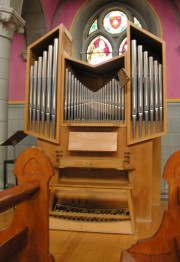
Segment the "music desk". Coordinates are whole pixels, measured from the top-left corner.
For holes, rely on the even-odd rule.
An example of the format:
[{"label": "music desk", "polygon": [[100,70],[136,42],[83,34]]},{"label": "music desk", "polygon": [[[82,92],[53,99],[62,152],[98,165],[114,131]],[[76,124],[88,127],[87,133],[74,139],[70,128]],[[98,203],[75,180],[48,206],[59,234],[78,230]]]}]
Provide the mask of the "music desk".
[{"label": "music desk", "polygon": [[[14,160],[4,160],[4,189],[6,189],[7,179],[7,165],[10,164],[14,164],[15,162],[16,157],[15,146],[23,139],[28,135],[26,134],[25,134],[23,130],[19,130],[17,131],[7,139],[7,140],[0,144],[0,146],[9,146],[9,145],[13,146],[14,152]],[[17,178],[16,180],[16,186],[17,184]]]}]

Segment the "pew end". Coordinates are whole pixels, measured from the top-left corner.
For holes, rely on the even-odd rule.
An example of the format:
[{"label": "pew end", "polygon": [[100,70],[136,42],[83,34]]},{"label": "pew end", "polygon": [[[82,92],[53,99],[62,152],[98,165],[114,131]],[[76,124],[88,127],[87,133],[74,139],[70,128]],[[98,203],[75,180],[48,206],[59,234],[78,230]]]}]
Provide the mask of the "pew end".
[{"label": "pew end", "polygon": [[49,252],[49,179],[54,173],[51,162],[47,156],[37,147],[31,147],[23,152],[18,158],[16,162],[15,161],[14,173],[18,181],[18,185],[12,188],[0,192],[0,213],[13,207],[14,209],[14,215],[11,224],[5,229],[1,230],[0,237],[0,262],[8,262],[6,261],[14,262],[33,262],[55,262],[54,257]]},{"label": "pew end", "polygon": [[180,226],[179,222],[180,212],[180,151],[177,151],[169,158],[165,166],[163,174],[163,178],[168,182],[169,188],[168,210],[165,211],[163,217],[162,221],[158,230],[153,236],[146,239],[139,240],[128,249],[122,251],[120,262],[135,262],[148,261],[157,262],[155,261],[169,262],[171,261],[176,262],[180,261]]}]

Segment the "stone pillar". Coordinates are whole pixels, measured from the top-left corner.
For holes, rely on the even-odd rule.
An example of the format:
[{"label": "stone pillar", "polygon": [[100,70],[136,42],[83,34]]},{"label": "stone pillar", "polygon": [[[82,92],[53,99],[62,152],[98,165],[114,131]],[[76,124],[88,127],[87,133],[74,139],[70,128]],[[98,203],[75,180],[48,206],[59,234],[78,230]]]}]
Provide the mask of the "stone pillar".
[{"label": "stone pillar", "polygon": [[[25,24],[24,20],[11,8],[0,6],[0,144],[5,141],[8,137],[7,138],[8,132],[8,92],[9,74],[10,52],[12,37],[14,32],[23,33],[23,29]],[[2,189],[3,179],[3,165],[4,161],[6,158],[6,147],[2,146],[0,146],[0,186]]]}]

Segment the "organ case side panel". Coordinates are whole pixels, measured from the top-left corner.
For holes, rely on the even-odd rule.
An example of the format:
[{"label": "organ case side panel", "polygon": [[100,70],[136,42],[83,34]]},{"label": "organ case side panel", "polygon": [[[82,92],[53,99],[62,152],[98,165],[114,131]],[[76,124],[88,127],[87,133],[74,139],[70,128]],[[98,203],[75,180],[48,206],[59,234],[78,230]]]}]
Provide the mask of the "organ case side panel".
[{"label": "organ case side panel", "polygon": [[71,55],[72,51],[72,37],[62,24],[61,25],[52,30],[28,47],[27,54],[26,94],[25,117],[25,122],[24,129],[27,134],[49,141],[59,144],[60,124],[60,113],[61,97],[60,92],[62,80],[61,81],[62,71],[61,62],[62,58],[62,54]]},{"label": "organ case side panel", "polygon": [[128,43],[128,52],[127,50],[128,63],[127,72],[131,77],[131,81],[127,84],[129,92],[128,93],[128,99],[129,103],[128,108],[127,122],[128,132],[128,145],[162,136],[166,133],[167,126],[166,115],[166,82],[165,75],[166,77],[165,52],[165,42],[161,39],[143,29],[138,28],[129,22],[127,31]]}]

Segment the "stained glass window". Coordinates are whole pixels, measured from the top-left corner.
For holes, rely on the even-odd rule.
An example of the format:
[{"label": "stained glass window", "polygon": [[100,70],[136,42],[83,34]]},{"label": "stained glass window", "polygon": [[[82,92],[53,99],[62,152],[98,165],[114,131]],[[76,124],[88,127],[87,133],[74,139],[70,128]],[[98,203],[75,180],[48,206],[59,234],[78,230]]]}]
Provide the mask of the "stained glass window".
[{"label": "stained glass window", "polygon": [[127,49],[126,31],[128,20],[132,22],[137,26],[142,27],[138,15],[133,15],[138,13],[129,8],[122,5],[116,1],[112,5],[108,5],[104,7],[98,11],[91,17],[89,22],[84,31],[84,36],[85,36],[84,40],[82,44],[82,50],[81,55],[82,59],[92,64],[97,64],[105,61],[115,56],[123,54]]},{"label": "stained glass window", "polygon": [[127,17],[123,12],[119,11],[111,11],[105,16],[103,21],[103,25],[106,31],[107,31],[112,34],[118,34],[122,32],[127,26]]},{"label": "stained glass window", "polygon": [[98,28],[97,23],[97,19],[96,19],[91,26],[89,31],[89,35],[93,32],[97,30]]},{"label": "stained glass window", "polygon": [[127,38],[126,38],[121,42],[119,50],[119,54],[123,54],[126,50],[127,52]]},{"label": "stained glass window", "polygon": [[137,26],[142,28],[142,27],[139,21],[135,16],[134,19],[134,24]]},{"label": "stained glass window", "polygon": [[87,50],[87,61],[92,64],[96,64],[107,60],[112,57],[112,47],[109,41],[104,37],[100,35],[96,37],[90,42],[90,43]]}]

